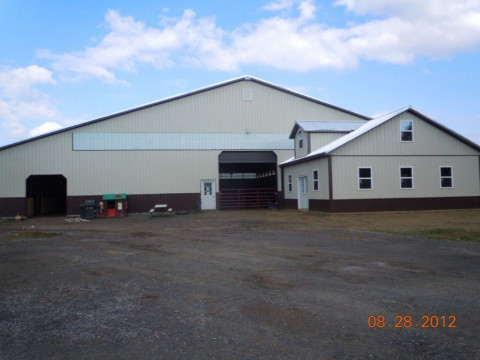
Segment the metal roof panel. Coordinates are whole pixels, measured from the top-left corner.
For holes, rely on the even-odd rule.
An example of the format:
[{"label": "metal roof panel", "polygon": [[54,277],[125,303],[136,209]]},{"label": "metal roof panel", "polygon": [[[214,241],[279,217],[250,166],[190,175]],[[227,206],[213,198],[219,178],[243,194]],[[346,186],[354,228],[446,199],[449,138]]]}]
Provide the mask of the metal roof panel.
[{"label": "metal roof panel", "polygon": [[299,126],[306,132],[350,132],[355,130],[366,123],[366,121],[311,121],[303,120],[298,122]]}]

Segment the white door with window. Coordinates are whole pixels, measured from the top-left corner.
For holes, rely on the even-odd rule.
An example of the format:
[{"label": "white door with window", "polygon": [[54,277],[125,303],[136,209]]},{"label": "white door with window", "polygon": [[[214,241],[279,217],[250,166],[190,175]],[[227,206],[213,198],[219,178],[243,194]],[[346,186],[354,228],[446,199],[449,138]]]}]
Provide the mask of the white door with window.
[{"label": "white door with window", "polygon": [[308,182],[308,177],[306,176],[301,176],[303,177],[298,177],[298,209],[301,210],[308,210],[309,208],[309,203]]},{"label": "white door with window", "polygon": [[201,209],[204,210],[212,210],[216,209],[216,193],[215,180],[213,179],[204,179],[202,180],[201,181]]}]

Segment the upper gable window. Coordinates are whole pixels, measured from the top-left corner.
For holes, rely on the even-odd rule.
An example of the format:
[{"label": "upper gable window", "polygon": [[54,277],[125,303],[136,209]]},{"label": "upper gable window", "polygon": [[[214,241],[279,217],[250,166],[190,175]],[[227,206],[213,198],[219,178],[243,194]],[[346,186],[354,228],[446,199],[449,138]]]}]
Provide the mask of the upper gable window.
[{"label": "upper gable window", "polygon": [[413,142],[414,138],[413,129],[413,120],[400,120],[400,124],[401,140],[403,142]]},{"label": "upper gable window", "polygon": [[252,89],[243,89],[243,100],[246,101],[251,101],[253,100],[253,96]]},{"label": "upper gable window", "polygon": [[303,132],[302,130],[299,130],[298,135],[298,148],[302,149],[304,145]]}]

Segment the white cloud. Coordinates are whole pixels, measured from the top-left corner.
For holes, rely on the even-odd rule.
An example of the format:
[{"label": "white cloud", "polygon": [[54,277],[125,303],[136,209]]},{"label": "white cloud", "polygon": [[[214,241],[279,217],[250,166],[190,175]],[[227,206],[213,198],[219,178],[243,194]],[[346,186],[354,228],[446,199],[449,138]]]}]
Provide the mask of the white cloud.
[{"label": "white cloud", "polygon": [[292,6],[297,3],[298,3],[298,0],[278,0],[263,6],[263,9],[268,11],[272,11],[291,10]]},{"label": "white cloud", "polygon": [[53,105],[48,95],[35,88],[35,86],[46,84],[55,84],[51,71],[39,66],[33,65],[28,67],[13,69],[0,69],[0,119],[1,125],[4,131],[3,135],[7,141],[14,141],[22,139],[29,136],[29,131],[21,122],[25,120],[38,120],[55,118],[58,114],[57,110]]},{"label": "white cloud", "polygon": [[11,98],[23,97],[33,95],[35,92],[31,89],[34,85],[46,83],[54,84],[55,82],[52,77],[52,72],[42,67],[35,65],[34,65],[23,68],[19,68],[11,70],[9,69],[4,69],[0,70],[0,87],[3,96]]},{"label": "white cloud", "polygon": [[[164,68],[172,66],[179,60],[184,63],[202,63],[208,67],[208,57],[214,56],[218,61],[217,69],[230,70],[237,65],[231,65],[232,61],[226,52],[222,51],[222,43],[223,31],[215,26],[215,18],[205,18],[197,19],[192,10],[186,10],[181,18],[169,18],[163,17],[161,22],[162,28],[147,27],[143,22],[135,20],[131,17],[120,15],[117,11],[109,10],[106,15],[106,21],[109,27],[110,31],[97,46],[89,48],[83,51],[64,54],[54,54],[47,50],[39,50],[37,56],[53,60],[53,68],[62,73],[74,74],[74,79],[93,78],[99,78],[106,82],[114,83],[118,81],[114,72],[118,70],[130,72],[136,72],[136,64],[150,64],[157,68]],[[182,55],[177,57],[177,52]]]},{"label": "white cloud", "polygon": [[42,124],[30,130],[29,133],[31,137],[37,136],[54,131],[55,131],[60,129],[64,127],[60,124],[55,122],[52,122],[48,121],[50,122],[45,122]]},{"label": "white cloud", "polygon": [[118,82],[117,71],[135,72],[138,64],[148,64],[161,69],[175,65],[203,67],[210,70],[237,71],[246,65],[261,65],[298,72],[327,69],[352,69],[358,66],[360,60],[372,60],[398,64],[406,64],[414,61],[419,57],[441,58],[454,56],[458,52],[466,51],[480,47],[480,0],[459,0],[455,1],[437,0],[426,1],[408,0],[338,0],[331,5],[342,7],[356,15],[370,15],[375,17],[358,17],[358,22],[344,27],[330,27],[316,20],[317,6],[315,0],[278,0],[267,4],[262,8],[276,14],[253,23],[245,24],[231,31],[218,27],[214,17],[198,18],[192,10],[186,10],[180,18],[161,17],[161,21],[157,27],[151,27],[135,19],[112,10],[108,11],[105,18],[109,31],[96,46],[81,51],[62,54],[55,54],[47,50],[38,51],[38,56],[52,60],[53,68],[71,79],[95,78],[110,83]]},{"label": "white cloud", "polygon": [[478,12],[480,5],[478,0],[459,0],[455,1],[445,0],[430,0],[426,1],[410,0],[337,0],[333,5],[340,6],[345,6],[347,10],[358,15],[374,15],[388,17],[417,18],[422,18],[428,21],[429,19],[434,18],[456,17],[463,14],[471,12]]},{"label": "white cloud", "polygon": [[334,4],[346,6],[348,10],[360,15],[370,14],[383,16],[383,19],[375,19],[344,29],[347,43],[354,54],[360,58],[379,60],[396,64],[403,64],[411,62],[420,57],[438,58],[451,57],[459,52],[466,51],[480,47],[480,1],[461,0],[452,2],[443,0],[420,1],[412,0],[401,1],[391,0],[339,0]]},{"label": "white cloud", "polygon": [[349,56],[347,50],[338,40],[342,35],[337,29],[330,29],[318,24],[306,24],[300,21],[293,21],[289,19],[274,18],[265,20],[250,28],[248,33],[235,37],[234,41],[235,57],[240,64],[251,65],[264,65],[286,70],[303,72],[321,69],[341,69],[354,67],[357,63],[358,58]]},{"label": "white cloud", "polygon": [[310,19],[314,18],[315,14],[317,8],[314,0],[278,0],[263,6],[263,10],[271,11],[275,12],[282,11],[290,12],[295,7],[299,10],[300,14],[300,18],[306,19]]},{"label": "white cloud", "polygon": [[300,2],[299,6],[300,16],[303,20],[313,19],[316,17],[315,16],[317,8],[314,0],[307,0]]}]

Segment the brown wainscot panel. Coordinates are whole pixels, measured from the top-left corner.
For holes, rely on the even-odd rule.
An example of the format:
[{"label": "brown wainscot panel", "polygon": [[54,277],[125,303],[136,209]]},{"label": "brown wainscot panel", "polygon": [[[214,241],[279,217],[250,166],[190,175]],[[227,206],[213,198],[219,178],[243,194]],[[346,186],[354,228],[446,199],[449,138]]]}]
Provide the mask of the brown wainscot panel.
[{"label": "brown wainscot panel", "polygon": [[309,202],[309,209],[313,211],[317,211],[328,212],[330,211],[330,204],[331,204],[330,200],[318,200],[310,199]]},{"label": "brown wainscot panel", "polygon": [[26,204],[27,200],[23,197],[15,197],[13,198],[0,198],[0,217],[13,217],[17,215],[26,216],[27,209],[26,208]]},{"label": "brown wainscot panel", "polygon": [[298,200],[294,199],[281,199],[283,200],[279,201],[279,208],[288,209],[297,209],[298,207]]},{"label": "brown wainscot panel", "polygon": [[367,199],[345,200],[335,200],[331,201],[330,210],[332,212],[361,212],[384,211],[403,211],[426,210],[462,209],[475,208],[480,208],[480,197],[446,197],[444,198],[407,198],[385,199]]}]

